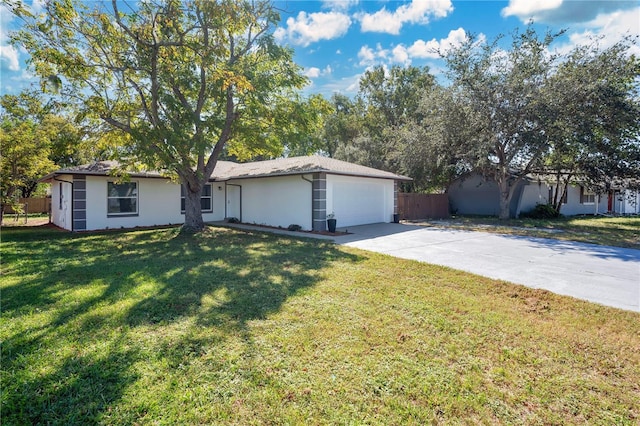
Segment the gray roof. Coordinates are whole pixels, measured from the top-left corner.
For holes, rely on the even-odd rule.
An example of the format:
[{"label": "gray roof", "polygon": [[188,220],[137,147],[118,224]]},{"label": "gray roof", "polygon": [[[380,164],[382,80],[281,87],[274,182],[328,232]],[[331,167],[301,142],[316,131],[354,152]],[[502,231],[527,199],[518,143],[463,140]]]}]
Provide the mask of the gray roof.
[{"label": "gray roof", "polygon": [[[238,163],[227,161],[218,161],[210,180],[221,181],[236,179],[266,177],[303,174],[323,172],[332,174],[408,181],[412,178],[331,158],[316,155],[314,156],[305,156],[284,158],[273,160],[259,161],[247,163]],[[52,180],[55,176],[64,174],[87,175],[107,175],[120,165],[114,161],[101,161],[85,165],[62,169],[43,177],[41,181]],[[160,171],[146,171],[144,172],[130,172],[131,177],[150,177],[160,178],[166,176]]]}]

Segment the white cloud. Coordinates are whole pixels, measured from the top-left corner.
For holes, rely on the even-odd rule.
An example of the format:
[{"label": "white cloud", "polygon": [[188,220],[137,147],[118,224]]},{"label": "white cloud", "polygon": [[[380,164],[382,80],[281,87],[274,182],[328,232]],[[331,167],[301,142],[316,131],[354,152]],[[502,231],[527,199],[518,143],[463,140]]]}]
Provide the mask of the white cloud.
[{"label": "white cloud", "polygon": [[535,19],[540,12],[556,9],[562,5],[563,0],[539,0],[535,1],[527,0],[510,0],[508,6],[502,9],[501,13],[503,17],[516,16],[525,21],[532,18]]},{"label": "white cloud", "polygon": [[348,30],[351,24],[351,19],[345,14],[333,11],[329,12],[308,13],[301,11],[295,18],[291,17],[287,19],[285,28],[281,27],[277,28],[274,34],[276,40],[281,41],[288,40],[292,43],[298,45],[307,46],[312,43],[321,40],[331,40],[343,36]]},{"label": "white cloud", "polygon": [[330,65],[328,65],[322,70],[316,67],[311,67],[307,69],[304,73],[304,75],[310,78],[318,78],[318,77],[331,75],[333,71]]},{"label": "white cloud", "polygon": [[400,63],[407,65],[409,65],[411,61],[409,57],[409,53],[408,53],[406,48],[402,45],[398,45],[392,49],[392,58],[393,62]]},{"label": "white cloud", "polygon": [[357,0],[323,0],[322,3],[323,8],[334,10],[347,10],[354,6],[360,2]]},{"label": "white cloud", "polygon": [[33,0],[31,5],[31,9],[32,13],[37,14],[39,14],[44,11],[46,2],[46,0]]},{"label": "white cloud", "polygon": [[304,73],[305,76],[311,78],[315,78],[319,77],[321,72],[319,68],[315,67],[310,67],[312,68],[307,69]]},{"label": "white cloud", "polygon": [[[586,23],[594,20],[600,15],[637,8],[638,2],[627,0],[541,0],[534,1],[529,0],[510,0],[509,5],[502,10],[502,16],[516,16],[523,22],[527,22],[531,19],[538,23],[546,23],[564,26],[577,23]],[[636,22],[640,21],[636,14]]]},{"label": "white cloud", "polygon": [[372,14],[366,13],[357,14],[356,18],[360,20],[362,32],[379,32],[397,35],[405,23],[416,24],[425,24],[430,22],[431,18],[441,18],[446,16],[454,10],[450,0],[414,0],[409,4],[403,5],[399,7],[393,12],[389,11],[384,7],[380,10]]},{"label": "white cloud", "polygon": [[360,60],[360,65],[370,65],[376,62],[376,53],[373,49],[366,45],[361,47],[357,55]]},{"label": "white cloud", "polygon": [[12,71],[20,71],[20,66],[18,56],[18,52],[13,46],[7,45],[0,45],[0,64],[2,65],[0,68],[4,68],[4,64],[7,64],[7,68]]},{"label": "white cloud", "polygon": [[19,54],[17,49],[9,44],[7,29],[12,27],[13,15],[5,5],[1,3],[0,8],[0,69],[7,69],[11,71],[20,71]]},{"label": "white cloud", "polygon": [[[600,44],[603,48],[610,47],[627,35],[636,36],[640,37],[640,7],[629,10],[621,10],[610,13],[598,15],[595,19],[585,24],[583,30],[575,32],[569,34],[569,43],[559,47],[560,52],[566,52],[578,45],[585,45],[589,44],[596,38],[601,37]],[[631,48],[630,54],[640,55],[640,46],[636,45]]]},{"label": "white cloud", "polygon": [[446,38],[439,40],[433,39],[429,41],[417,40],[408,49],[409,54],[413,57],[418,58],[439,58],[441,53],[445,54],[452,48],[459,46],[467,40],[467,36],[465,30],[461,27],[455,30],[451,30]]}]

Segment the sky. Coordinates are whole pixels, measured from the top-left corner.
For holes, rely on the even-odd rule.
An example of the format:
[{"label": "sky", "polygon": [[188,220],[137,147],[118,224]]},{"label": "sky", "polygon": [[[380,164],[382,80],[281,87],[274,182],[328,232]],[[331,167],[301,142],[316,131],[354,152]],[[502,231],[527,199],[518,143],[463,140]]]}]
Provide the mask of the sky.
[{"label": "sky", "polygon": [[[593,37],[603,36],[602,45],[607,46],[616,42],[625,34],[640,35],[640,1],[562,0],[519,0],[497,1],[471,0],[419,0],[409,1],[353,0],[301,1],[275,1],[275,6],[280,9],[281,21],[273,33],[277,41],[294,49],[294,58],[310,79],[310,84],[304,90],[305,94],[320,93],[328,97],[336,92],[351,96],[357,92],[359,79],[369,69],[375,66],[428,66],[433,74],[442,79],[444,64],[435,51],[445,52],[464,40],[468,33],[490,41],[500,34],[508,35],[517,29],[523,30],[531,19],[539,32],[567,30],[551,47],[557,51],[567,51],[576,45],[586,43]],[[28,52],[9,45],[7,33],[18,28],[18,22],[0,5],[0,94],[15,93],[37,82],[26,66]],[[640,57],[640,46],[635,46],[632,53]],[[40,7],[41,0],[36,0],[34,8]]]}]

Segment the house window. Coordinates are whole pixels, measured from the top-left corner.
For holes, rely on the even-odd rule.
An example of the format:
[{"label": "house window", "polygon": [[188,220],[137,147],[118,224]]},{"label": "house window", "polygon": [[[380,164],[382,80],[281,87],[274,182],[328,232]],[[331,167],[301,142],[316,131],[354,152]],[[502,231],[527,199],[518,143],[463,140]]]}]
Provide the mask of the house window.
[{"label": "house window", "polygon": [[59,210],[62,210],[63,208],[63,183],[61,182],[59,182]]},{"label": "house window", "polygon": [[[568,194],[568,187],[566,191],[565,191],[561,188],[558,190],[561,191],[562,197],[562,201],[561,199],[562,204],[567,204]],[[554,192],[555,188],[553,187],[549,187],[549,195],[548,197],[549,203],[553,203],[554,197]],[[565,192],[562,194],[563,190]]]},{"label": "house window", "polygon": [[108,210],[107,209],[108,216],[117,216],[138,215],[138,197],[137,182],[128,182],[120,183],[108,182],[107,196]]},{"label": "house window", "polygon": [[[206,213],[207,212],[213,212],[212,203],[212,184],[205,184],[202,189],[201,194],[201,211]],[[184,185],[181,185],[181,212],[184,213],[185,211],[185,189]]]},{"label": "house window", "polygon": [[583,187],[580,188],[581,196],[581,202],[582,204],[591,205],[595,204],[595,200],[596,194],[593,192],[588,190]]}]

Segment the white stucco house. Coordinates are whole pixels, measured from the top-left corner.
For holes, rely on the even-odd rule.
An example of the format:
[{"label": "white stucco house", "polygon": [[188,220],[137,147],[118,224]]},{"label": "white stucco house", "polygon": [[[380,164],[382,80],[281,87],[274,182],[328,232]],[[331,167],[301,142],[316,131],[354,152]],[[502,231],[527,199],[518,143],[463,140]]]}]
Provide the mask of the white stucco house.
[{"label": "white stucco house", "polygon": [[[246,223],[285,227],[295,223],[305,230],[326,231],[326,215],[333,213],[340,227],[391,221],[397,212],[397,182],[411,179],[388,172],[320,156],[309,156],[278,159],[241,164],[227,161],[219,161],[201,197],[204,222],[220,221],[232,217]],[[51,183],[52,205],[51,220],[53,224],[70,231],[81,231],[180,224],[184,222],[182,186],[157,172],[130,173],[127,182],[112,176],[117,163],[105,161],[59,170],[44,177],[40,181]]]}]

